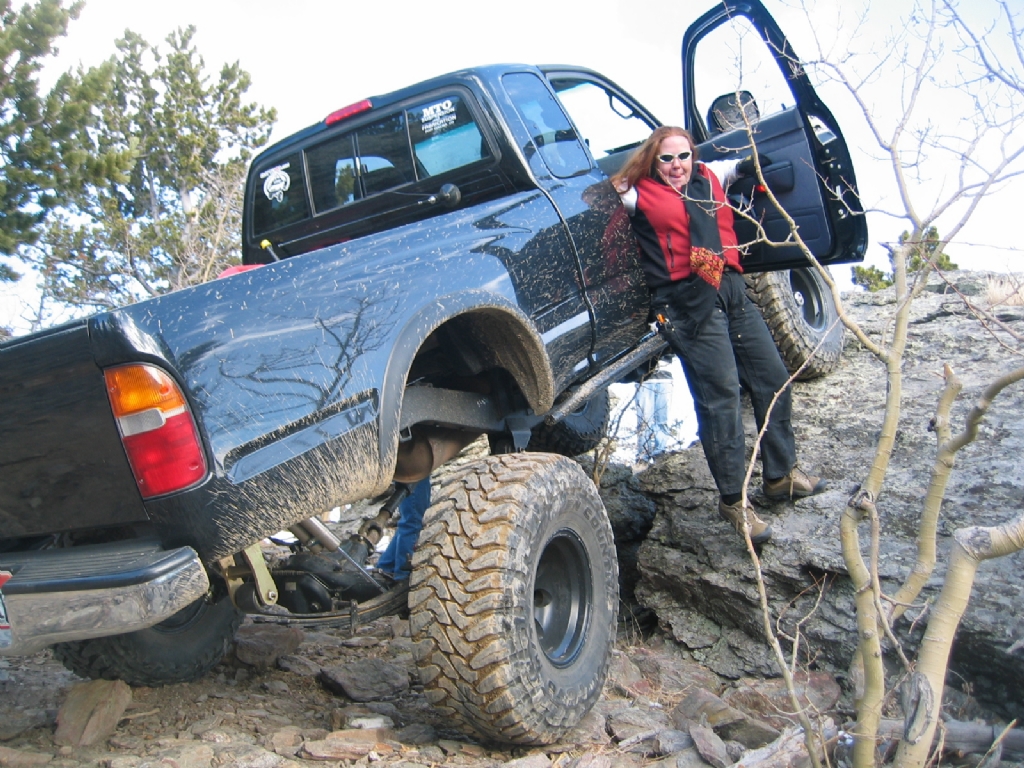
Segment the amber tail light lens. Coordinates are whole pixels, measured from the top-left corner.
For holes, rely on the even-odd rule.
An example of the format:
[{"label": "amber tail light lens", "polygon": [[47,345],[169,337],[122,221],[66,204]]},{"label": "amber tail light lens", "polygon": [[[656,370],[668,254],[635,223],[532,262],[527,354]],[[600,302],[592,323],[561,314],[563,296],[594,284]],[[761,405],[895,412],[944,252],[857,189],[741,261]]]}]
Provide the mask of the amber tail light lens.
[{"label": "amber tail light lens", "polygon": [[168,374],[155,366],[144,364],[131,364],[108,369],[104,372],[108,395],[130,465],[143,498],[149,498],[181,490],[197,483],[206,475],[207,465],[193,417],[181,390]]}]

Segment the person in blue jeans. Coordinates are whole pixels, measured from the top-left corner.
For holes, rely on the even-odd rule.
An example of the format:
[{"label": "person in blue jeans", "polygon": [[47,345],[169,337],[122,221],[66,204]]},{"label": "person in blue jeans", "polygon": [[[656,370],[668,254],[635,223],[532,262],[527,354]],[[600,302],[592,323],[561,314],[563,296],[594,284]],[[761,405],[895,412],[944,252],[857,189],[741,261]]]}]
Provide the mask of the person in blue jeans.
[{"label": "person in blue jeans", "polygon": [[411,556],[423,524],[423,516],[430,503],[431,489],[429,476],[411,487],[409,495],[401,502],[399,509],[400,515],[396,530],[387,547],[378,560],[376,567],[380,573],[395,581],[403,581],[409,578],[411,567]]}]

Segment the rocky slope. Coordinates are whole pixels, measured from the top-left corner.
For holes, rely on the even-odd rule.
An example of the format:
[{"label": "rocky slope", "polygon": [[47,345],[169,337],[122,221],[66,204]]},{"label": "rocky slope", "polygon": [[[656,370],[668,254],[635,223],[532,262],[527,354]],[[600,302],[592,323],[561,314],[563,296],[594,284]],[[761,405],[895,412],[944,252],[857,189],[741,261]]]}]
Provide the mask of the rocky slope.
[{"label": "rocky slope", "polygon": [[[722,767],[755,749],[781,742],[780,736],[793,737],[792,722],[776,714],[784,695],[777,681],[746,680],[731,685],[662,640],[639,644],[629,642],[627,632],[614,654],[610,678],[599,704],[561,744],[529,749],[487,744],[451,729],[426,702],[412,660],[407,620],[383,619],[361,627],[354,637],[342,632],[307,632],[268,625],[242,625],[233,653],[211,674],[196,682],[155,689],[129,688],[119,681],[81,681],[62,669],[47,651],[30,658],[7,660],[0,665],[0,766],[147,768],[151,766],[267,768],[296,768],[317,764],[417,768],[438,765],[526,768],[627,768],[664,762],[678,768]],[[841,692],[829,675],[817,674],[800,679],[804,698],[826,713],[833,712]]]},{"label": "rocky slope", "polygon": [[[852,596],[843,561],[838,527],[842,509],[869,469],[881,423],[886,385],[882,365],[849,335],[839,371],[824,379],[795,386],[794,419],[801,465],[830,479],[829,492],[793,503],[771,503],[760,494],[760,477],[752,480],[751,499],[774,528],[774,539],[762,551],[762,566],[773,614],[792,637],[798,626],[802,635],[801,664],[844,674],[856,641]],[[762,621],[750,563],[731,528],[717,518],[712,480],[699,447],[668,457],[628,481],[631,488],[656,502],[657,517],[638,554],[642,579],[636,590],[640,603],[656,613],[660,624],[691,656],[725,677],[777,674],[776,664],[762,641]],[[993,321],[983,325],[965,309],[962,299],[936,277],[913,307],[903,374],[903,410],[894,455],[879,504],[882,532],[879,559],[883,590],[892,595],[915,560],[917,522],[937,447],[930,427],[942,381],[943,364],[949,364],[965,384],[951,416],[954,434],[964,428],[964,415],[994,378],[1024,364],[1024,306],[989,304],[987,275],[963,272],[949,276],[957,290],[991,312]],[[965,688],[1009,716],[1024,716],[1024,617],[1020,602],[1024,580],[1024,551],[1004,559],[981,564],[971,602],[957,638],[949,684]],[[983,423],[977,440],[959,453],[943,505],[939,533],[939,562],[924,596],[932,600],[940,587],[951,533],[962,526],[1001,524],[1021,514],[1024,487],[1024,387],[1018,384],[1000,394]],[[873,340],[890,337],[896,297],[892,291],[846,296],[847,309]],[[910,652],[921,634],[909,619],[922,613],[919,606],[896,629]]]}]

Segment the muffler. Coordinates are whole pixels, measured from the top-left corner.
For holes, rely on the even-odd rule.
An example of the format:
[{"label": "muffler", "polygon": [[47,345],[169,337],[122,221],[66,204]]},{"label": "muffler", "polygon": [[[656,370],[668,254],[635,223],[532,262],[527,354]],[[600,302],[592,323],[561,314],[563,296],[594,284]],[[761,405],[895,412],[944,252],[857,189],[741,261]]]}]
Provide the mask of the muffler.
[{"label": "muffler", "polygon": [[438,467],[453,458],[462,450],[479,437],[480,433],[447,428],[416,425],[411,428],[411,437],[400,442],[398,452],[394,478],[395,482],[414,484],[427,477]]}]

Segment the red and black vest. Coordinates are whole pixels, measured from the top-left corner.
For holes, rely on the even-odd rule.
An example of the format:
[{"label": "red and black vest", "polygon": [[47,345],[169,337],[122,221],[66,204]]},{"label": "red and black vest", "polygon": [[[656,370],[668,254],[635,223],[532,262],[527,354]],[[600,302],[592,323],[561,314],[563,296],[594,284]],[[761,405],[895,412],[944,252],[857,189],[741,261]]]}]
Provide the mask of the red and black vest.
[{"label": "red and black vest", "polygon": [[[659,179],[649,177],[639,180],[635,187],[637,192],[636,212],[632,218],[632,224],[641,248],[641,263],[649,288],[653,289],[678,281],[691,275],[689,218],[684,201],[676,190]],[[724,191],[717,177],[702,164],[697,164],[695,170],[710,180],[713,199],[721,205],[717,208],[716,217],[726,265],[742,273],[732,210],[726,203]]]}]

